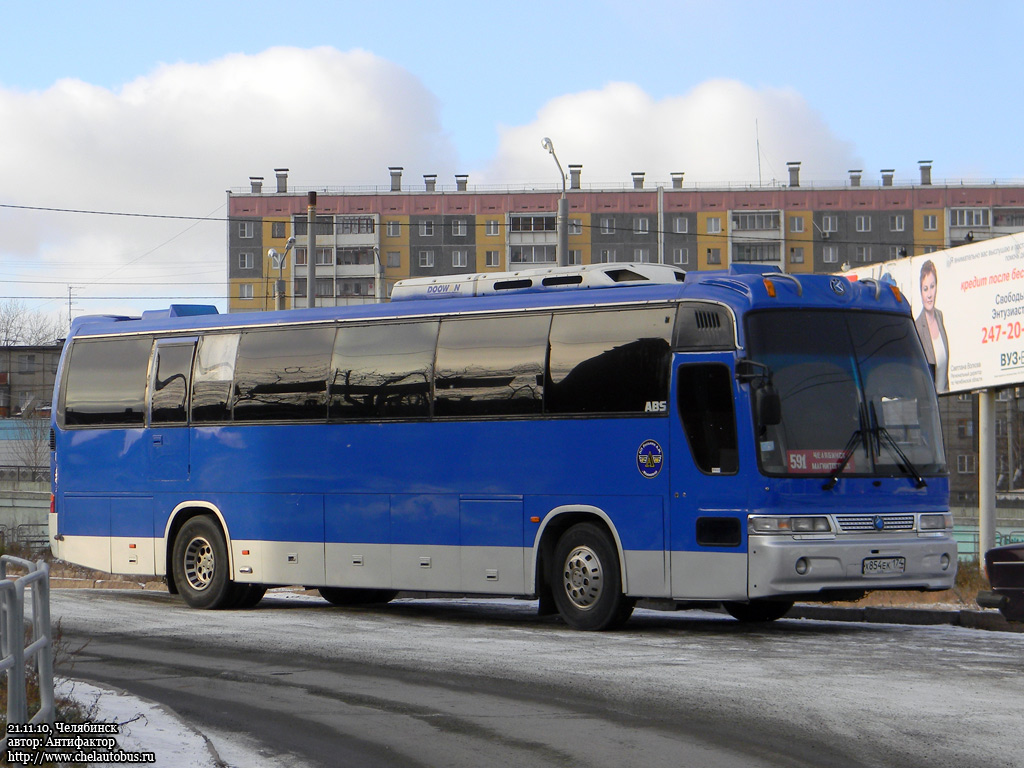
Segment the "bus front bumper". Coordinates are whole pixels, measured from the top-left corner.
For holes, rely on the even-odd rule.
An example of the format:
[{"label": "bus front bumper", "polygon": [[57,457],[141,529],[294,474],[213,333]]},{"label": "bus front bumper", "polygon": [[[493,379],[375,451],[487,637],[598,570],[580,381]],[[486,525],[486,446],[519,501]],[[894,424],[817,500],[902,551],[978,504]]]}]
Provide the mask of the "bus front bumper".
[{"label": "bus front bumper", "polygon": [[777,597],[810,598],[820,593],[865,590],[943,590],[953,587],[957,568],[957,546],[951,535],[925,536],[908,534],[899,536],[856,535],[821,538],[771,535],[750,535],[749,542],[748,594],[750,598]]}]

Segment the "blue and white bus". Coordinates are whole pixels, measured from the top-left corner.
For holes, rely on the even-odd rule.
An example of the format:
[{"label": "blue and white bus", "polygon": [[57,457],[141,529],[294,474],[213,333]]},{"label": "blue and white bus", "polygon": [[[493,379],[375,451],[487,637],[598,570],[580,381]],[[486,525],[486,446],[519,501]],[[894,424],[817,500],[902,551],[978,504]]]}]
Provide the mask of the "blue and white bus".
[{"label": "blue and white bus", "polygon": [[400,590],[531,597],[578,629],[607,629],[627,620],[638,598],[673,601],[681,607],[721,603],[738,620],[772,621],[796,601],[855,599],[870,590],[951,588],[957,561],[935,390],[906,300],[889,284],[735,266],[726,271],[691,273],[649,264],[614,264],[404,281],[387,304],[223,315],[212,308],[182,305],[133,317],[82,317],[73,324],[62,355],[55,393],[51,441],[54,502],[49,520],[55,557],[112,573],[165,576],[170,591],[200,609],[255,606],[269,585],[306,585],[334,604],[388,601]]}]

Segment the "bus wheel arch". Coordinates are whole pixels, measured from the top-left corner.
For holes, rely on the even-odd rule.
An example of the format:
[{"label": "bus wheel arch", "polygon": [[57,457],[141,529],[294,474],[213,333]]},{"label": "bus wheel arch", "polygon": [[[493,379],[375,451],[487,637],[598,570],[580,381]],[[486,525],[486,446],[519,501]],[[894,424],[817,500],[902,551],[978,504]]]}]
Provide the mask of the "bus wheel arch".
[{"label": "bus wheel arch", "polygon": [[619,540],[606,516],[586,510],[564,511],[547,520],[538,542],[536,579],[541,615],[557,612],[573,628],[585,630],[613,629],[623,624],[631,615],[635,601],[626,595],[624,561]]}]

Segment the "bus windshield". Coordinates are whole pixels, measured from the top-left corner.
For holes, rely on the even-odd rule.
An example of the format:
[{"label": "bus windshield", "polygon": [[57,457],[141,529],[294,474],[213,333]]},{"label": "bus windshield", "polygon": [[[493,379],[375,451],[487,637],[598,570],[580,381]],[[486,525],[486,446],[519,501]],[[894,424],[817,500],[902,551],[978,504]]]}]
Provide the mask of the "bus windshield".
[{"label": "bus windshield", "polygon": [[933,382],[911,318],[899,315],[843,311],[768,311],[751,314],[747,320],[747,336],[750,359],[767,367],[767,374],[752,387],[773,385],[781,399],[781,419],[778,424],[758,425],[760,466],[769,475],[821,475],[917,476],[945,473],[939,417]]}]

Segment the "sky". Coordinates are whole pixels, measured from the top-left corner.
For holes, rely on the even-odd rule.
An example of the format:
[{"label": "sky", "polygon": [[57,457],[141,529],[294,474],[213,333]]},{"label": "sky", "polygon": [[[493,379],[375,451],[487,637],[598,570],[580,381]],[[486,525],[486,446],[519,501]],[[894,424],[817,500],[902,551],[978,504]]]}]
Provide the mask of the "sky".
[{"label": "sky", "polygon": [[292,187],[384,187],[390,185],[389,166],[403,166],[406,185],[422,185],[422,174],[435,173],[441,187],[468,173],[470,186],[557,187],[557,168],[540,142],[550,136],[562,165],[583,164],[583,185],[627,186],[632,171],[644,171],[650,187],[682,170],[687,185],[786,183],[786,162],[800,161],[802,183],[843,183],[850,169],[863,169],[865,184],[878,183],[881,169],[895,168],[896,182],[919,179],[918,160],[932,160],[934,183],[1024,181],[1024,87],[1020,82],[1020,31],[1024,26],[1024,3],[984,0],[969,7],[948,0],[844,3],[806,0],[683,2],[664,0],[533,2],[274,2],[54,2],[39,4],[0,0],[4,34],[0,70],[0,301],[13,297],[33,311],[58,314],[133,313],[185,300],[226,306],[226,191],[247,191],[249,176],[264,176],[272,186],[275,168],[287,167]]}]

